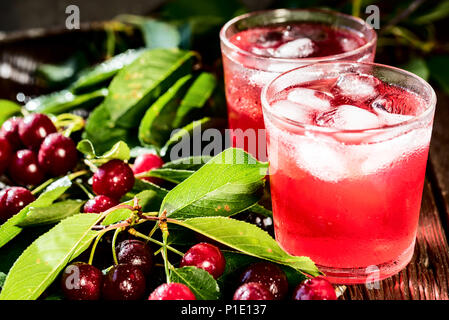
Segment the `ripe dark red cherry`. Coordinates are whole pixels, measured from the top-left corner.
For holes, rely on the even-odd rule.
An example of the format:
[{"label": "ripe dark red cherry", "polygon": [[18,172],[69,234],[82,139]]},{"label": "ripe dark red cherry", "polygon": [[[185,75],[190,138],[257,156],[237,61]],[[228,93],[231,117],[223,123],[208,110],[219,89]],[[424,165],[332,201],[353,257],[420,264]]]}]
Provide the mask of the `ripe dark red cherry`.
[{"label": "ripe dark red cherry", "polygon": [[233,296],[233,300],[274,300],[274,297],[270,290],[261,284],[257,282],[250,282],[242,285],[237,289]]},{"label": "ripe dark red cherry", "polygon": [[13,150],[17,150],[21,148],[22,144],[19,133],[19,126],[22,121],[22,118],[12,117],[4,122],[2,126],[0,131],[0,135],[6,138],[10,144]]},{"label": "ripe dark red cherry", "polygon": [[17,184],[22,185],[37,185],[43,181],[44,175],[43,171],[39,166],[37,156],[30,150],[18,150],[13,156],[11,160],[8,172],[10,176]]},{"label": "ripe dark red cherry", "polygon": [[129,191],[132,189],[135,179],[132,171],[129,165],[122,161],[118,160],[112,160],[104,164],[103,164],[93,176],[93,191],[98,195],[105,195],[115,199],[119,199]]},{"label": "ripe dark red cherry", "polygon": [[0,193],[0,220],[5,221],[10,218],[17,213],[27,205],[35,200],[35,198],[30,191],[24,188],[20,187],[12,187],[4,189]]},{"label": "ripe dark red cherry", "polygon": [[78,158],[76,146],[73,140],[59,133],[52,133],[46,137],[40,147],[38,158],[39,164],[41,168],[52,176],[59,176],[64,175],[75,168]]},{"label": "ripe dark red cherry", "polygon": [[[142,154],[137,157],[135,161],[133,166],[133,170],[134,174],[137,174],[147,172],[153,169],[160,168],[164,163],[163,161],[158,155],[154,154]],[[156,183],[160,181],[159,179],[150,177],[147,177],[142,179],[151,182]]]},{"label": "ripe dark red cherry", "polygon": [[151,294],[147,300],[196,300],[196,297],[186,285],[179,283],[171,283],[169,284],[165,283],[156,288]]},{"label": "ripe dark red cherry", "polygon": [[188,250],[184,255],[181,262],[181,267],[188,266],[194,266],[202,269],[206,271],[212,275],[216,279],[222,275],[225,269],[225,259],[223,255],[219,249],[215,246],[208,243],[203,242],[195,245]]},{"label": "ripe dark red cherry", "polygon": [[138,300],[144,296],[146,287],[146,280],[144,274],[138,267],[125,264],[119,264],[112,267],[108,272],[104,278],[102,291],[103,297],[107,300]]},{"label": "ripe dark red cherry", "polygon": [[243,273],[241,279],[241,283],[257,282],[268,288],[276,300],[280,300],[284,298],[288,291],[288,283],[287,278],[284,272],[276,265],[272,263],[266,262],[260,262],[250,265]]},{"label": "ripe dark red cherry", "polygon": [[304,282],[298,285],[294,292],[293,297],[294,300],[338,300],[336,295],[335,290],[332,285],[328,280],[323,277],[317,277],[305,280]]},{"label": "ripe dark red cherry", "polygon": [[116,200],[108,197],[106,196],[101,195],[97,196],[92,199],[88,200],[84,206],[84,213],[101,213],[119,204],[120,203]]},{"label": "ripe dark red cherry", "polygon": [[57,131],[53,123],[49,117],[43,114],[31,114],[26,116],[23,120],[19,125],[19,132],[20,138],[23,144],[28,148],[36,150],[38,149],[43,141],[48,135]]},{"label": "ripe dark red cherry", "polygon": [[133,265],[140,268],[145,275],[149,274],[152,268],[153,264],[153,258],[154,254],[150,247],[144,242],[139,240],[127,240],[120,242],[116,249],[118,262],[121,264],[128,264]]},{"label": "ripe dark red cherry", "polygon": [[70,300],[100,300],[103,276],[101,271],[95,267],[86,263],[80,262],[76,262],[66,267],[61,278],[61,287],[65,297]]},{"label": "ripe dark red cherry", "polygon": [[0,175],[3,174],[9,165],[13,153],[10,144],[7,139],[1,136],[0,137]]}]

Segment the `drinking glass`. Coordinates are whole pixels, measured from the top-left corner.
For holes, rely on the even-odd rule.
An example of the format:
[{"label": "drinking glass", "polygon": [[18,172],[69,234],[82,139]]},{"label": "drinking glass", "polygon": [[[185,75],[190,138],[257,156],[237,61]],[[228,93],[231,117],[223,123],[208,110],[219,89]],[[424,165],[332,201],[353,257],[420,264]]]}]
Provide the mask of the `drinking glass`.
[{"label": "drinking glass", "polygon": [[[265,134],[260,97],[262,87],[279,74],[297,67],[324,61],[338,61],[343,60],[371,62],[374,60],[377,39],[377,35],[373,28],[361,19],[351,16],[332,11],[315,9],[279,9],[266,11],[255,12],[239,16],[231,20],[224,25],[220,33],[221,48],[222,52],[229,125],[231,132],[231,141],[234,147],[241,147],[262,161],[267,160]],[[283,58],[257,55],[251,52],[242,49],[229,40],[239,32],[265,26],[282,25],[288,28],[296,23],[314,23],[321,24],[338,29],[351,31],[363,38],[366,42],[364,45],[343,53],[328,56],[308,58]]]},{"label": "drinking glass", "polygon": [[[276,240],[290,255],[309,256],[328,277],[332,282],[345,284],[362,283],[371,279],[380,280],[396,274],[408,264],[412,257],[414,248],[436,101],[435,92],[427,82],[412,73],[389,66],[367,63],[336,62],[332,63],[320,63],[295,69],[282,74],[268,84],[262,91],[262,104],[267,135],[271,192]],[[296,100],[305,105],[307,109],[274,108],[276,102],[293,88],[305,87],[311,83],[322,83],[320,96],[332,95],[322,88],[338,85],[339,89],[346,87],[349,102],[351,93],[357,95],[371,88],[365,83],[341,83],[335,80],[343,81],[355,76],[357,81],[374,77],[382,82],[383,92],[375,92],[369,107],[374,110],[363,110],[347,105],[314,116],[316,120],[300,121],[300,110],[311,111],[325,104],[316,96],[311,100],[309,89],[296,91]],[[363,123],[372,120],[375,111],[393,124],[365,129],[341,129],[316,124],[323,119],[336,123],[350,123],[364,127]],[[364,100],[356,96],[351,100],[356,104]],[[412,111],[420,108],[420,112],[412,115]]]}]

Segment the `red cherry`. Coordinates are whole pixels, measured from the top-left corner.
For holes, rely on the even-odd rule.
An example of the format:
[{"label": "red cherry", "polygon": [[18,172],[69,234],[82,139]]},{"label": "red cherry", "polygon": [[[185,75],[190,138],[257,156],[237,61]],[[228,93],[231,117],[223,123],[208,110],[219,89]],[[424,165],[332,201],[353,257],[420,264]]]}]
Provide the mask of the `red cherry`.
[{"label": "red cherry", "polygon": [[12,187],[4,189],[0,193],[0,220],[5,221],[7,220],[19,212],[27,205],[35,200],[35,198],[30,191],[24,188],[20,187]]},{"label": "red cherry", "polygon": [[40,147],[38,158],[40,167],[52,176],[59,176],[64,175],[75,168],[78,158],[76,146],[73,140],[59,133],[52,133],[46,137]]},{"label": "red cherry", "polygon": [[[133,168],[133,173],[136,175],[140,173],[141,173],[147,172],[153,169],[160,168],[164,163],[163,161],[158,155],[154,154],[142,154],[137,157],[134,163]],[[160,182],[160,179],[151,177],[147,177],[142,179],[151,182],[156,183]]]},{"label": "red cherry", "polygon": [[3,174],[9,165],[12,157],[13,153],[11,146],[7,139],[1,136],[0,137],[0,175]]},{"label": "red cherry", "polygon": [[133,265],[139,267],[144,274],[147,275],[149,274],[152,268],[153,264],[153,260],[154,254],[151,248],[145,242],[138,240],[125,240],[120,242],[116,249],[118,262],[121,264],[128,264]]},{"label": "red cherry", "polygon": [[17,184],[22,185],[37,185],[43,181],[44,175],[38,163],[36,155],[30,150],[18,150],[13,156],[9,167],[8,172],[10,176]]},{"label": "red cherry", "polygon": [[221,251],[215,246],[208,243],[203,242],[195,245],[188,250],[184,255],[181,262],[180,267],[189,266],[194,266],[202,269],[206,271],[212,275],[216,279],[222,275],[225,269],[225,259]]},{"label": "red cherry", "polygon": [[161,285],[152,292],[148,299],[149,300],[196,300],[196,297],[186,285],[179,283],[173,283],[167,284],[167,283]]},{"label": "red cherry", "polygon": [[119,160],[112,160],[102,165],[93,176],[93,191],[98,195],[105,195],[115,199],[119,199],[133,188],[135,179],[132,171],[128,164]]},{"label": "red cherry", "polygon": [[23,120],[19,125],[19,133],[22,143],[27,147],[31,149],[37,150],[40,146],[43,141],[48,135],[57,131],[53,123],[49,117],[43,114],[31,114],[26,116]]},{"label": "red cherry", "polygon": [[242,285],[237,289],[233,297],[233,300],[274,300],[273,296],[269,289],[257,282],[250,282]]},{"label": "red cherry", "polygon": [[80,262],[76,262],[66,267],[61,279],[61,287],[65,297],[69,300],[99,300],[100,298],[102,285],[103,275],[101,271],[95,267],[86,263]]},{"label": "red cherry", "polygon": [[119,204],[120,203],[116,200],[108,197],[106,196],[101,195],[97,196],[92,199],[88,200],[84,206],[84,213],[101,213]]},{"label": "red cherry", "polygon": [[328,280],[321,276],[305,280],[304,282],[298,285],[294,292],[293,297],[294,300],[338,300],[335,291],[332,285]]},{"label": "red cherry", "polygon": [[284,272],[276,265],[272,263],[268,262],[259,262],[251,265],[246,269],[242,275],[241,279],[241,283],[253,282],[257,282],[268,288],[276,300],[280,300],[284,298],[288,291],[288,283],[287,278]]},{"label": "red cherry", "polygon": [[102,291],[103,297],[107,300],[137,300],[143,297],[146,288],[146,279],[139,267],[123,264],[119,264],[112,267],[108,272],[104,278]]},{"label": "red cherry", "polygon": [[13,150],[17,150],[21,148],[22,144],[19,133],[19,126],[22,121],[22,118],[12,117],[4,122],[2,126],[0,131],[0,135],[1,135],[7,139],[11,146]]}]

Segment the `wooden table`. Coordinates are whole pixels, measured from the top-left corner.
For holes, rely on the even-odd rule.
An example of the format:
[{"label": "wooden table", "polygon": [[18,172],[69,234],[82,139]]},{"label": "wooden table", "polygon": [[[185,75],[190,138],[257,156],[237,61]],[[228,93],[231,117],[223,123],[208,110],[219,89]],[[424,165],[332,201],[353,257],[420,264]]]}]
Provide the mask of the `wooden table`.
[{"label": "wooden table", "polygon": [[384,300],[449,300],[449,248],[448,244],[449,228],[449,104],[449,96],[438,92],[438,98],[428,164],[427,169],[427,177],[424,187],[419,226],[413,259],[406,269],[395,276],[380,282],[379,289],[369,289],[364,285],[348,286],[342,298],[349,300],[365,300],[369,299]]}]

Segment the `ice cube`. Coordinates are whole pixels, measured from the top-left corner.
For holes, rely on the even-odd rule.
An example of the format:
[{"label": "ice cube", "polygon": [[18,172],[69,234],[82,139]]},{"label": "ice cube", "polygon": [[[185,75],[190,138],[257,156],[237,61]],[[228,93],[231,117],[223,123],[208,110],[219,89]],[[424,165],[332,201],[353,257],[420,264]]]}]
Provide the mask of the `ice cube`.
[{"label": "ice cube", "polygon": [[336,182],[347,177],[351,172],[346,160],[345,154],[338,143],[332,144],[322,140],[307,137],[303,137],[296,141],[294,146],[297,165],[304,169],[317,178],[324,181]]},{"label": "ice cube", "polygon": [[372,102],[371,106],[376,114],[377,114],[381,121],[388,125],[392,125],[407,121],[414,117],[411,115],[404,115],[396,112],[401,111],[399,106],[395,106],[395,100],[388,97],[380,96]]},{"label": "ice cube", "polygon": [[297,122],[302,123],[311,123],[311,113],[304,106],[292,102],[287,100],[279,100],[271,105],[273,112],[278,115]]},{"label": "ice cube", "polygon": [[316,110],[322,112],[331,109],[331,102],[332,94],[324,92],[306,88],[296,88],[291,90],[288,94],[287,98],[288,100],[305,106],[311,110]]},{"label": "ice cube", "polygon": [[354,130],[374,128],[380,127],[382,124],[377,116],[373,113],[367,110],[357,107],[350,105],[342,105],[336,108],[317,116],[316,121],[317,125],[327,127],[329,127],[347,130]]},{"label": "ice cube", "polygon": [[348,38],[343,38],[340,40],[340,44],[344,52],[352,51],[358,49],[360,46],[359,42],[354,39]]},{"label": "ice cube", "polygon": [[278,47],[274,52],[274,56],[280,58],[304,58],[309,56],[314,53],[315,49],[315,45],[311,39],[307,38],[300,38],[295,40],[290,41]]},{"label": "ice cube", "polygon": [[332,90],[334,94],[344,96],[354,101],[367,100],[376,97],[377,93],[376,87],[379,83],[379,80],[371,76],[355,74],[342,74],[338,79],[335,85]]}]

